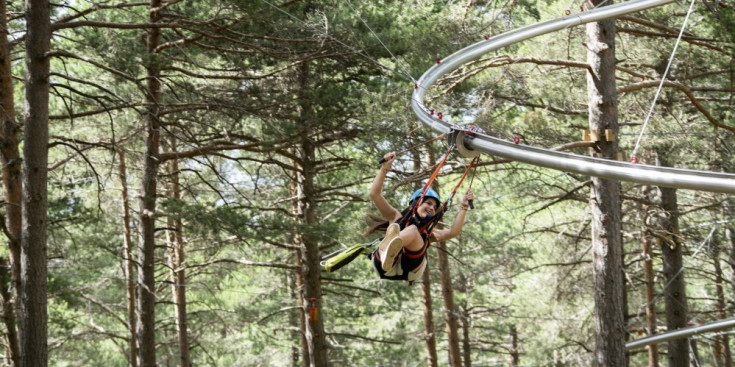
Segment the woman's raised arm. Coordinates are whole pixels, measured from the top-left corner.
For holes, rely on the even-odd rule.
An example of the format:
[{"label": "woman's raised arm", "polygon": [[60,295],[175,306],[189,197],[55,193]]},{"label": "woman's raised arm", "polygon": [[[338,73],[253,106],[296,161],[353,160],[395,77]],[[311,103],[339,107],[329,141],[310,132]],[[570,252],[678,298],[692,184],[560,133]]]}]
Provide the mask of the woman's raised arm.
[{"label": "woman's raised arm", "polygon": [[378,209],[385,218],[391,222],[401,217],[400,211],[395,208],[386,200],[382,194],[382,192],[384,181],[396,156],[395,152],[392,152],[385,154],[384,158],[385,162],[381,166],[372,183],[369,191],[370,197]]}]

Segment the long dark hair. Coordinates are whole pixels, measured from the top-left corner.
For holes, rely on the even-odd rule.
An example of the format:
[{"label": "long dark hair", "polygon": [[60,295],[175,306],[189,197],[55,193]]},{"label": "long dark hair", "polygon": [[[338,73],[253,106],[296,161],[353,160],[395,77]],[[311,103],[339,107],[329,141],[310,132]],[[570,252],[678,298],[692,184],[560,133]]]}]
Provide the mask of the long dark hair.
[{"label": "long dark hair", "polygon": [[[368,214],[368,227],[362,235],[367,236],[378,230],[385,231],[391,223],[382,217],[372,214]],[[445,212],[441,208],[432,216],[421,218],[415,213],[416,219],[415,225],[416,224],[420,227],[432,221],[435,222],[439,222],[442,218]],[[412,214],[413,206],[409,206],[401,212],[401,221],[405,220]]]}]

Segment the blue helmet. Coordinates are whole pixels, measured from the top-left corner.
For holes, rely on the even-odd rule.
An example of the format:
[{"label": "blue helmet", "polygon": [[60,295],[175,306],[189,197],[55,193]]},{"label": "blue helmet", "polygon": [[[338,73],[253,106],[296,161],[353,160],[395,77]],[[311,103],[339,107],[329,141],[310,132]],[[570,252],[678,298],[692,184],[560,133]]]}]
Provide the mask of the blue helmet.
[{"label": "blue helmet", "polygon": [[[430,188],[429,188],[425,194],[424,199],[428,198],[432,198],[436,200],[438,205],[442,203],[441,202],[439,194],[434,190]],[[410,198],[409,203],[412,206],[417,199],[421,197],[421,194],[423,189],[419,189],[414,192]]]}]

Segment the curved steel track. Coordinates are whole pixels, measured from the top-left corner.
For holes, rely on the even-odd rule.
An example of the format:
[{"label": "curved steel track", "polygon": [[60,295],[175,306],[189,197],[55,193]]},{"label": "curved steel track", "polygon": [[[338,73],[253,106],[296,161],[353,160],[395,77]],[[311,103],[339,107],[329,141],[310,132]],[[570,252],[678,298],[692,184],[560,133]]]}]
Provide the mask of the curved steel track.
[{"label": "curved steel track", "polygon": [[[668,187],[735,194],[735,174],[636,164],[555,151],[543,148],[516,144],[502,139],[478,133],[474,138],[464,138],[464,144],[466,148],[534,165],[603,178]],[[503,47],[545,34],[574,26],[631,13],[674,2],[674,0],[636,0],[602,7],[576,14],[515,29],[476,43],[460,50],[445,58],[424,73],[418,81],[413,93],[411,104],[413,111],[424,124],[439,133],[448,133],[452,131],[451,125],[444,121],[435,117],[425,105],[424,100],[427,91],[442,76],[488,53]]]}]

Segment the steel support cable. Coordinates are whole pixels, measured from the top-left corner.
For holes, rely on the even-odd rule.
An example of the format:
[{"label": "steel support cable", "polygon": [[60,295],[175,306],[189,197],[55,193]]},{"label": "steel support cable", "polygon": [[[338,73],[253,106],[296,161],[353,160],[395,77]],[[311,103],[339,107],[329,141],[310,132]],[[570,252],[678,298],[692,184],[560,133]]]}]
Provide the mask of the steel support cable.
[{"label": "steel support cable", "polygon": [[[735,194],[735,174],[635,164],[554,151],[543,148],[517,144],[498,138],[478,133],[472,138],[465,138],[463,142],[468,149],[539,166],[603,178],[659,186]],[[458,51],[445,58],[426,71],[419,79],[412,95],[411,104],[413,111],[422,123],[439,133],[449,133],[452,129],[450,124],[432,115],[424,102],[427,91],[443,76],[490,52],[534,37],[587,23],[615,17],[671,3],[676,0],[636,0],[597,8],[584,12],[515,29],[473,44]]]},{"label": "steel support cable", "polygon": [[658,344],[678,339],[686,338],[698,334],[714,332],[735,327],[735,318],[729,318],[702,325],[689,327],[676,330],[638,339],[625,344],[626,351],[644,347],[653,344]]},{"label": "steel support cable", "polygon": [[404,75],[408,77],[411,81],[415,83],[416,81],[410,73],[406,70],[401,67],[402,60],[399,60],[394,54],[373,30],[368,23],[364,20],[353,6],[349,0],[345,0],[345,2],[348,6],[353,12],[360,20],[371,33],[376,40],[380,43],[396,62],[397,67],[399,68]]},{"label": "steel support cable", "polygon": [[689,7],[673,49],[664,72],[661,79],[650,108],[644,122],[631,154],[631,160],[637,161],[637,154],[642,138],[646,131],[649,122],[652,115],[658,98],[662,90],[675,56],[677,50],[686,27],[689,18],[693,11],[693,8],[696,0],[692,0]]},{"label": "steel support cable", "polygon": [[[652,166],[607,160],[553,151],[546,149],[522,145],[517,145],[507,141],[478,133],[471,139],[467,138],[463,142],[468,148],[535,165],[599,177],[660,186],[728,193],[735,193],[735,175],[704,171]],[[673,2],[675,0],[637,0],[594,9],[582,14],[573,15],[516,29],[474,44],[454,53],[425,72],[420,79],[413,93],[411,103],[413,111],[424,124],[440,133],[449,133],[452,129],[450,124],[434,117],[425,106],[423,101],[427,90],[442,76],[487,53],[527,39],[573,26],[635,12]],[[703,325],[681,329],[632,341],[626,344],[627,350],[707,332],[712,332],[735,327],[735,317]]]},{"label": "steel support cable", "polygon": [[[403,76],[412,81],[416,80],[409,74],[404,75],[380,63],[380,62],[364,52],[364,51],[356,49],[352,46],[325,32],[326,37],[352,51],[356,54],[361,56],[366,59],[372,62],[380,68],[392,73],[396,73]],[[307,24],[306,21],[295,16],[284,10],[272,3],[268,0],[260,0],[272,8],[290,18],[294,20],[303,24]]]}]

